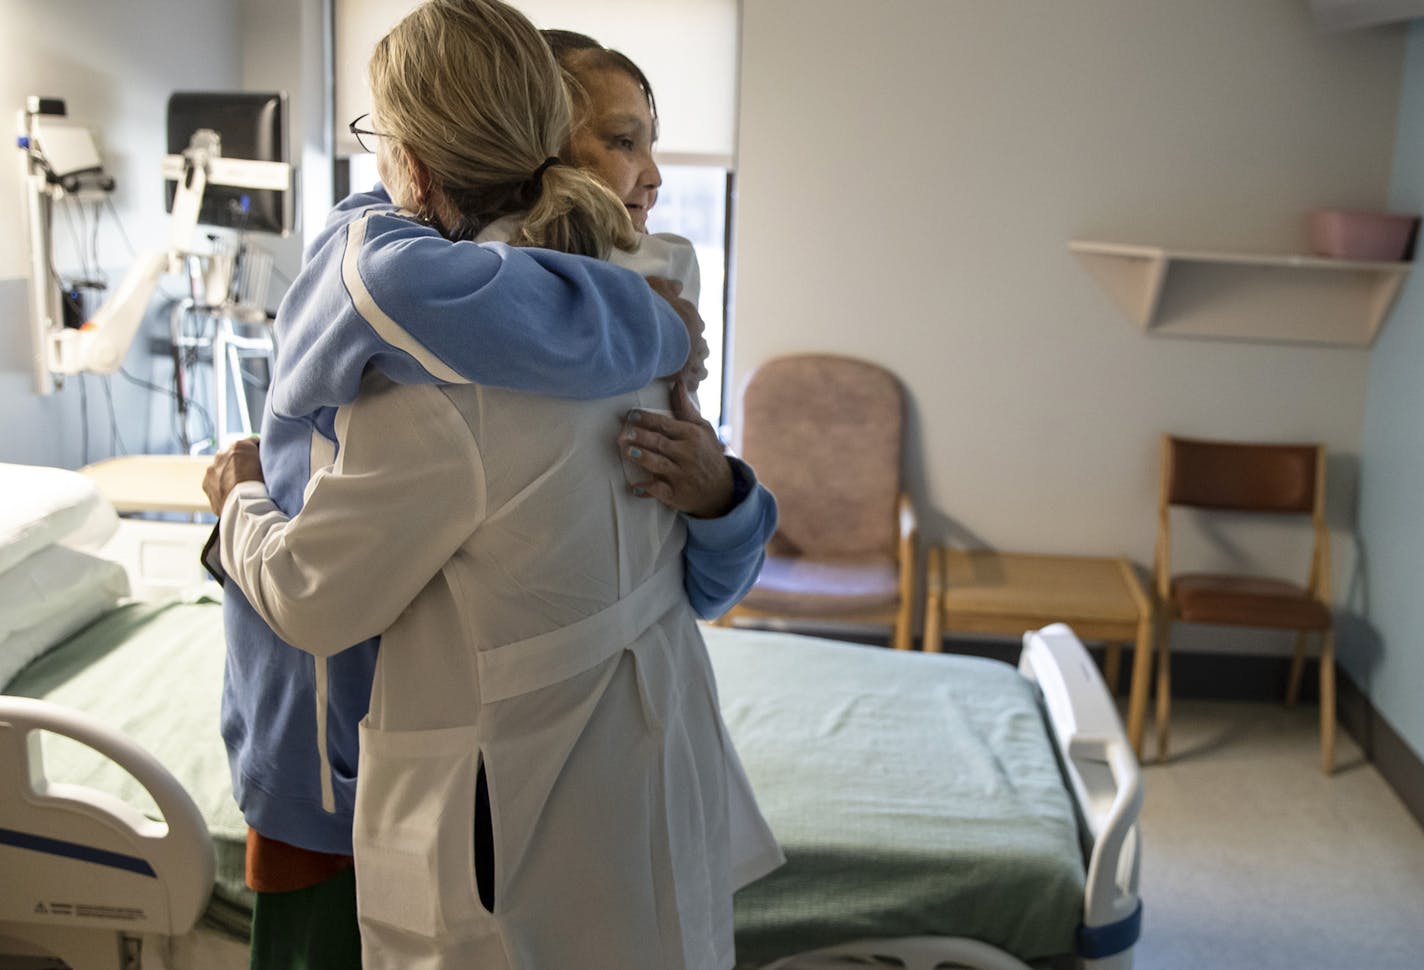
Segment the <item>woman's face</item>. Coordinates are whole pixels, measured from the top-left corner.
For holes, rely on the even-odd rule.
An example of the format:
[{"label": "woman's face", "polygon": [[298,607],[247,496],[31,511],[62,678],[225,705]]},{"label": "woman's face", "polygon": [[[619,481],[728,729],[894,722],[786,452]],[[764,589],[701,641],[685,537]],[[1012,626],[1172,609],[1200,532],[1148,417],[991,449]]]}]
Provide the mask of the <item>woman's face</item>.
[{"label": "woman's face", "polygon": [[574,164],[591,172],[608,184],[624,203],[636,229],[645,233],[648,213],[656,202],[661,176],[652,156],[654,125],[648,102],[638,84],[627,73],[615,68],[606,68],[579,74],[588,96],[589,117],[573,134],[570,150]]}]

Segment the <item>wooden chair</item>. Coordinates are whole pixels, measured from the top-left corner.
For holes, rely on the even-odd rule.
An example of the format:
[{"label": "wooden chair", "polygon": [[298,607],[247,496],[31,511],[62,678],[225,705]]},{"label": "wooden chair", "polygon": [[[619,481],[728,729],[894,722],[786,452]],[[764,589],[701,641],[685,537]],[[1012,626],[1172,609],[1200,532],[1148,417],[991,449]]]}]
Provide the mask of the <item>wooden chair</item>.
[{"label": "wooden chair", "polygon": [[[1320,634],[1320,719],[1322,770],[1330,775],[1334,764],[1335,682],[1329,539],[1324,517],[1325,449],[1319,444],[1251,444],[1163,437],[1154,584],[1158,604],[1157,657],[1157,715],[1159,760],[1168,755],[1171,692],[1169,642],[1172,621],[1295,630],[1298,636],[1287,689],[1287,703],[1293,706],[1298,699],[1309,633]],[[1175,507],[1312,517],[1314,546],[1305,586],[1268,577],[1209,574],[1172,575],[1170,563],[1170,508]]]},{"label": "wooden chair", "polygon": [[751,375],[742,392],[737,451],[755,468],[759,479],[777,496],[780,524],[767,549],[767,560],[757,584],[739,606],[718,622],[728,626],[737,617],[890,623],[894,647],[909,650],[912,644],[912,610],[916,579],[916,514],[900,483],[905,404],[900,383],[892,373],[864,360],[830,355],[796,355],[769,360]]}]

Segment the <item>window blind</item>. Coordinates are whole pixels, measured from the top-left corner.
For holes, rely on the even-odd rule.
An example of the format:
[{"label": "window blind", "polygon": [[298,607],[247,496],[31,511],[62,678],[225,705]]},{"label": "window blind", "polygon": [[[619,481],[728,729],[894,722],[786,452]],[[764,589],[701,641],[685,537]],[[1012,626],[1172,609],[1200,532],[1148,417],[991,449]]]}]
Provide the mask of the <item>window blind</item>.
[{"label": "window blind", "polygon": [[[511,0],[537,27],[567,29],[585,33],[631,57],[648,76],[658,102],[661,127],[658,155],[664,161],[732,166],[735,151],[736,95],[739,18],[736,0]],[[352,119],[371,108],[365,70],[371,53],[381,36],[418,4],[418,0],[334,0],[335,88],[335,135],[338,154],[353,154],[361,150],[346,128]]]}]

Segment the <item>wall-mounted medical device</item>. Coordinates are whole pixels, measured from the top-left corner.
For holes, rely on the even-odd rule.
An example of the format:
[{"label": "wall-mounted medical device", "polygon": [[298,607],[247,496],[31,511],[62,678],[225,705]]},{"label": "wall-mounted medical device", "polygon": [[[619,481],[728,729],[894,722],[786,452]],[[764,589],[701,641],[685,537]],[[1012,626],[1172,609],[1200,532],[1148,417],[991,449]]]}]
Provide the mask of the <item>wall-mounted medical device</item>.
[{"label": "wall-mounted medical device", "polygon": [[237,92],[174,92],[167,104],[167,150],[163,171],[166,183],[165,202],[167,210],[173,213],[184,161],[200,150],[208,158],[208,177],[197,219],[203,225],[242,231],[252,231],[288,235],[293,229],[294,196],[288,154],[286,126],[286,96],[279,93]]},{"label": "wall-mounted medical device", "polygon": [[32,281],[30,306],[35,343],[34,371],[37,391],[49,394],[66,375],[85,372],[110,373],[118,370],[140,326],[163,274],[187,275],[196,305],[217,308],[227,299],[234,261],[194,251],[194,232],[199,224],[227,229],[285,234],[292,230],[293,172],[288,160],[285,130],[286,96],[280,93],[178,92],[168,100],[167,153],[162,164],[170,222],[166,247],[141,252],[122,280],[94,314],[78,327],[65,327],[60,284],[53,257],[53,218],[55,205],[68,196],[114,191],[114,180],[106,175],[90,131],[69,121],[61,99],[31,97],[20,115],[20,146],[24,153]]}]

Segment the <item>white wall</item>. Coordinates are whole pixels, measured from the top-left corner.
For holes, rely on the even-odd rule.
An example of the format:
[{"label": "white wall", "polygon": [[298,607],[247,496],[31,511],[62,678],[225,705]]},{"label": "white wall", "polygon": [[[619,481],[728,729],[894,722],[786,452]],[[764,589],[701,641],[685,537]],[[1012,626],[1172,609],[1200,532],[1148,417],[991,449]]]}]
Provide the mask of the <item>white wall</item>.
[{"label": "white wall", "polygon": [[[1392,726],[1424,757],[1424,706],[1420,702],[1420,689],[1424,684],[1424,596],[1419,595],[1424,576],[1424,498],[1419,485],[1424,479],[1424,387],[1419,375],[1424,365],[1424,274],[1416,268],[1375,351],[1370,372],[1364,435],[1361,490],[1362,580],[1355,588],[1341,636],[1341,662]],[[1399,105],[1399,135],[1390,203],[1393,211],[1424,213],[1424,22],[1410,28],[1405,91]]]},{"label": "white wall", "polygon": [[[736,245],[734,372],[740,381],[761,361],[784,352],[829,351],[877,360],[901,375],[911,398],[910,485],[925,513],[925,539],[1048,552],[1126,555],[1146,565],[1153,549],[1158,434],[1325,441],[1334,455],[1331,515],[1337,534],[1337,584],[1346,585],[1353,570],[1352,515],[1369,351],[1304,346],[1147,338],[1127,323],[1064,248],[1072,237],[1204,247],[1304,251],[1303,213],[1318,205],[1379,207],[1386,203],[1403,53],[1401,28],[1319,35],[1301,0],[1084,0],[1069,4],[990,0],[780,0],[744,3]],[[1282,554],[1305,566],[1305,546],[1291,535],[1259,527],[1265,553],[1255,558],[1184,526],[1176,563],[1267,568]]]},{"label": "white wall", "polygon": [[[122,4],[85,0],[0,0],[0,104],[10,125],[30,94],[63,97],[73,120],[92,128],[107,169],[118,180],[114,203],[130,240],[141,249],[165,238],[166,227],[159,162],[165,151],[165,112],[168,95],[177,88],[229,88],[237,83],[236,0],[143,0]],[[0,287],[0,460],[74,466],[82,459],[79,381],[70,379],[63,392],[42,398],[34,392],[30,363],[27,262],[18,153],[0,171]],[[168,404],[116,377],[109,379],[123,437],[131,451],[148,446],[150,410],[161,423]],[[101,378],[88,378],[91,445],[90,460],[107,454],[110,427]],[[128,266],[128,248],[109,220],[100,239],[101,261],[115,283]],[[150,357],[137,346],[125,366],[139,377],[151,378]],[[65,230],[56,231],[63,260]]]}]

